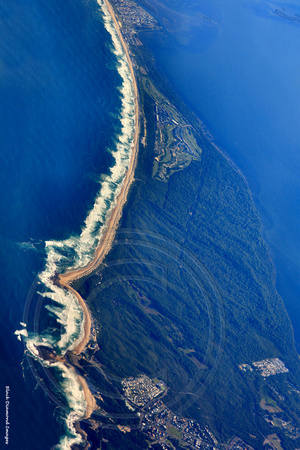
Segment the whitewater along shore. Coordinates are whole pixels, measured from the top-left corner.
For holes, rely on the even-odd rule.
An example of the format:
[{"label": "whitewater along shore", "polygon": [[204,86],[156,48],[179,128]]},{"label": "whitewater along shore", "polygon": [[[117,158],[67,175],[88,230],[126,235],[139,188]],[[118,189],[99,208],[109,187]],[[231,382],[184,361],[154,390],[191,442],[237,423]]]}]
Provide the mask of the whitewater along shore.
[{"label": "whitewater along shore", "polygon": [[[127,46],[122,36],[119,24],[115,15],[113,8],[108,0],[103,0],[112,18],[124,51],[126,56],[133,83],[135,103],[135,128],[134,141],[128,169],[125,175],[121,189],[116,200],[116,204],[111,213],[106,225],[104,234],[95,252],[94,258],[87,266],[58,275],[57,280],[57,284],[63,288],[69,290],[77,299],[84,313],[84,332],[81,340],[73,350],[72,353],[79,355],[84,349],[90,340],[91,328],[91,319],[89,311],[84,300],[76,290],[71,286],[73,282],[93,272],[101,263],[111,248],[121,216],[123,207],[126,201],[130,186],[134,178],[134,173],[137,161],[139,133],[139,107],[138,90],[132,63],[129,54]],[[84,418],[88,418],[96,408],[96,403],[94,398],[90,391],[84,378],[78,376],[78,379],[82,386],[84,393],[87,405],[86,413]]]}]

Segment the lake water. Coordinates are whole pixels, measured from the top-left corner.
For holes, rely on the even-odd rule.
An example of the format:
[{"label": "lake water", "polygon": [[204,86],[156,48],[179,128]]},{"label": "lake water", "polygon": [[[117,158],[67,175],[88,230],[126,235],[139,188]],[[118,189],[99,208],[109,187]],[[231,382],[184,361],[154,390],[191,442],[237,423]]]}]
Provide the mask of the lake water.
[{"label": "lake water", "polygon": [[231,158],[243,172],[247,180],[263,222],[263,233],[271,251],[277,272],[277,285],[293,323],[297,345],[300,350],[300,213],[300,185],[299,181],[300,167],[300,7],[285,1],[279,3],[259,1],[214,0],[160,1],[153,0],[153,5],[166,33],[143,34],[142,40],[151,48],[158,66],[166,74],[174,88],[193,111],[200,117],[212,134],[216,142]]}]

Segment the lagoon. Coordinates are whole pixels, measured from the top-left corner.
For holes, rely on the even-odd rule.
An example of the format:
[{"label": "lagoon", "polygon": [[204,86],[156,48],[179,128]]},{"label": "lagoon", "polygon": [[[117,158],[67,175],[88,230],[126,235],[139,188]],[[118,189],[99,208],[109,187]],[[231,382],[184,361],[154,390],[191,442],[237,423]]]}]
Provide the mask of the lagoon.
[{"label": "lagoon", "polygon": [[203,122],[211,133],[216,143],[243,172],[247,180],[263,223],[263,234],[269,246],[277,273],[277,287],[283,298],[294,327],[296,343],[300,349],[300,307],[299,303],[300,285],[300,217],[299,213],[300,201],[299,175],[300,171],[300,71],[300,23],[294,20],[300,12],[300,8],[287,2],[275,2],[220,0],[179,1],[175,2],[153,0],[153,5],[164,28],[163,32],[145,33],[142,37],[143,42],[149,46],[161,71],[165,74],[178,94]]}]

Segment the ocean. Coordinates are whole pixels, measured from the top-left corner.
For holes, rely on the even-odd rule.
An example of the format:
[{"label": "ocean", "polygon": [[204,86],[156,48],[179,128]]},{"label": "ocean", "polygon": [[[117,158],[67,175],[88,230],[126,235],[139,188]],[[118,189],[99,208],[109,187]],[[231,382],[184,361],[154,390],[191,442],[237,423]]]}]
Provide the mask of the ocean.
[{"label": "ocean", "polygon": [[[72,430],[72,421],[85,407],[83,396],[74,379],[60,367],[48,370],[38,362],[33,344],[53,345],[58,354],[62,354],[75,343],[81,331],[81,311],[72,299],[58,293],[48,281],[57,270],[80,266],[90,259],[127,167],[134,127],[134,107],[132,86],[122,51],[108,17],[94,0],[51,0],[13,0],[8,3],[0,0],[0,77],[1,200],[0,209],[2,295],[1,308],[1,417],[3,440],[7,437],[10,448],[37,449],[66,448],[78,438]],[[220,147],[244,172],[263,222],[263,232],[271,250],[277,271],[277,284],[294,326],[296,341],[300,349],[299,214],[300,191],[297,176],[299,169],[299,47],[300,25],[297,21],[300,8],[287,2],[193,0],[151,0],[159,18],[165,26],[165,33],[145,33],[140,37],[151,49],[159,67],[185,102],[203,121]]]},{"label": "ocean", "polygon": [[102,1],[82,0],[52,1],[38,0],[5,2],[0,0],[0,22],[1,38],[0,47],[1,81],[0,85],[1,195],[0,208],[2,296],[1,309],[1,403],[2,441],[11,448],[36,449],[58,448],[67,450],[72,443],[81,441],[73,428],[73,421],[84,413],[86,405],[81,386],[74,375],[58,362],[51,370],[42,364],[35,347],[40,344],[53,347],[61,356],[76,343],[82,332],[82,311],[72,296],[53,285],[51,278],[56,272],[85,265],[91,258],[123,180],[130,158],[135,126],[133,85],[126,58],[109,14]]},{"label": "ocean", "polygon": [[202,121],[212,135],[215,142],[242,171],[246,178],[263,223],[263,235],[269,247],[276,269],[278,290],[284,301],[294,328],[296,346],[300,351],[300,213],[300,186],[299,182],[300,164],[300,79],[299,75],[300,59],[299,49],[300,41],[300,6],[287,0],[279,2],[256,0],[210,0],[186,1],[154,0],[150,2],[157,13],[157,17],[163,25],[163,32],[145,33],[140,38],[151,49],[160,70],[165,74],[173,88]]}]

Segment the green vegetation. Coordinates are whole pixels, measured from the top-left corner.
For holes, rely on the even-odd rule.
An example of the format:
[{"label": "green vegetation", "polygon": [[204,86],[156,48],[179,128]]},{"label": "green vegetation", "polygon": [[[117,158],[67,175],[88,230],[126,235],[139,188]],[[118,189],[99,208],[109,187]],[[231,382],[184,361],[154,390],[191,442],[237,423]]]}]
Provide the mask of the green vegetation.
[{"label": "green vegetation", "polygon": [[[194,161],[187,168],[172,175],[167,183],[152,178],[153,154],[153,134],[155,123],[153,102],[145,92],[143,99],[147,123],[147,146],[141,146],[136,177],[125,208],[115,244],[102,267],[79,288],[100,327],[98,338],[100,349],[95,356],[108,371],[119,377],[135,376],[142,372],[153,378],[163,379],[170,388],[166,402],[174,411],[208,424],[222,442],[236,434],[256,448],[261,446],[260,434],[257,427],[263,429],[269,427],[263,418],[258,420],[254,412],[260,401],[259,388],[265,382],[260,376],[242,373],[238,368],[239,364],[271,357],[281,357],[291,372],[280,379],[293,378],[295,382],[298,373],[298,360],[293,345],[292,329],[282,302],[274,286],[274,269],[260,233],[260,223],[245,182],[223,156],[208,141],[200,162]],[[200,370],[190,356],[206,366],[206,370]],[[195,349],[190,355],[188,349]]]},{"label": "green vegetation", "polygon": [[[207,424],[222,443],[236,435],[257,449],[263,448],[264,436],[272,434],[272,429],[264,417],[265,412],[259,405],[262,398],[272,399],[273,387],[285,400],[274,399],[279,408],[299,422],[299,402],[286,394],[287,379],[298,387],[299,373],[299,360],[294,347],[293,332],[284,305],[275,288],[275,272],[266,246],[261,235],[261,224],[245,181],[230,163],[209,141],[199,120],[194,117],[169,89],[162,78],[158,76],[147,50],[142,47],[134,49],[137,63],[148,75],[139,77],[140,99],[145,120],[141,120],[142,130],[138,165],[113,248],[102,265],[93,276],[79,282],[77,287],[87,302],[97,325],[99,350],[94,357],[102,369],[98,371],[86,364],[85,369],[94,385],[101,390],[104,410],[110,412],[110,418],[102,417],[111,424],[135,424],[137,419],[130,416],[120,396],[120,378],[146,373],[150,378],[162,379],[171,388],[163,401],[175,412]],[[171,148],[171,130],[167,126],[159,129],[155,115],[155,105],[159,96],[163,96],[165,105],[168,98],[172,110],[193,127],[184,129],[184,137],[188,144],[201,149],[201,159],[190,157],[187,162],[168,168],[162,182],[157,175],[164,165],[173,163],[171,151],[156,159],[157,132],[161,131],[162,141]],[[287,374],[278,375],[267,382],[256,373],[244,373],[237,367],[241,364],[279,356],[291,371]],[[125,447],[130,439],[141,439],[140,448],[146,448],[141,436],[117,432]],[[295,441],[279,434],[285,448],[294,448]]]},{"label": "green vegetation", "polygon": [[181,438],[181,433],[175,428],[171,426],[169,428],[169,433],[176,438],[179,439]]}]

